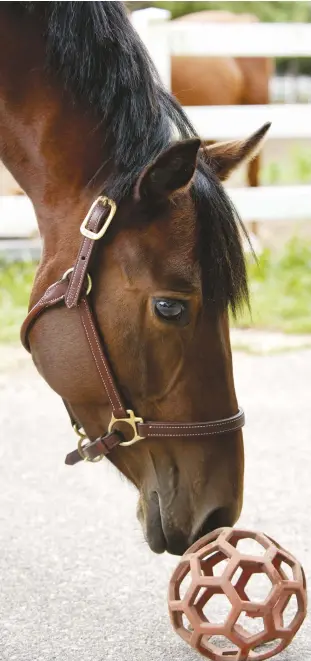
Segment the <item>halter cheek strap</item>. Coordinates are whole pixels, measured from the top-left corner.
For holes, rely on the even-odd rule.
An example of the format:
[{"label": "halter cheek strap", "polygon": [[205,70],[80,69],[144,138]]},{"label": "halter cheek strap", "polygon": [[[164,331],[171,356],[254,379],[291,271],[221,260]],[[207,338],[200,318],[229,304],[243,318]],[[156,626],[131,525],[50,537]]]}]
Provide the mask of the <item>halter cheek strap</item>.
[{"label": "halter cheek strap", "polygon": [[30,352],[29,333],[34,323],[44,312],[53,307],[76,308],[84,331],[85,338],[93,359],[94,366],[98,372],[106,397],[109,401],[112,414],[108,429],[102,436],[93,440],[89,440],[74,418],[68,404],[64,402],[70,417],[73,428],[79,437],[78,448],[66,456],[65,463],[71,466],[82,460],[95,462],[101,459],[117,446],[129,446],[148,438],[208,436],[233,432],[242,428],[246,422],[242,408],[234,415],[220,420],[204,422],[145,422],[130,409],[125,408],[111,368],[96,327],[95,318],[88,300],[92,285],[89,268],[97,243],[105,234],[116,211],[116,203],[105,197],[99,197],[92,206],[80,228],[83,237],[74,267],[69,269],[60,280],[50,286],[45,293],[29,312],[21,328],[21,340],[24,347]]}]

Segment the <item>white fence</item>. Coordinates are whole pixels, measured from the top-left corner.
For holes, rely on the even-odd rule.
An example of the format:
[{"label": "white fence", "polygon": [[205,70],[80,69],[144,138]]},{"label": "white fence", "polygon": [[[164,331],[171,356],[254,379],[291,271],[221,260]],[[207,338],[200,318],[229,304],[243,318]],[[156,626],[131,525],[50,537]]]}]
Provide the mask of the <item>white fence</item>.
[{"label": "white fence", "polygon": [[[257,188],[227,188],[228,192],[243,221],[250,220],[254,222],[265,221],[300,220],[311,220],[311,186],[265,186]],[[28,198],[23,196],[15,197],[9,197],[1,196],[0,201],[0,236],[5,239],[12,238],[19,238],[36,236],[37,230],[35,215],[31,204]]]},{"label": "white fence", "polygon": [[[168,11],[153,8],[137,11],[132,14],[132,21],[149,51],[166,86],[170,88],[170,64],[171,54],[182,56],[244,56],[260,57],[264,56],[311,57],[311,24],[269,24],[265,23],[237,24],[216,23],[188,22],[169,22],[170,15]],[[204,139],[219,140],[245,137],[268,121],[273,122],[268,134],[268,139],[284,140],[311,139],[311,109],[309,104],[277,104],[264,106],[209,106],[185,107],[186,111],[199,134]],[[311,219],[311,186],[280,186],[255,189],[240,188],[228,190],[244,221],[253,220],[294,220]]]},{"label": "white fence", "polygon": [[[310,24],[288,23],[281,24],[271,23],[202,23],[198,17],[198,22],[174,23],[169,26],[169,40],[171,53],[175,55],[193,55],[226,56],[243,57],[247,56],[256,57],[268,56],[275,57],[287,56],[292,57],[302,57],[311,55],[311,48],[310,41],[311,31]],[[165,15],[165,21],[169,18]]]},{"label": "white fence", "polygon": [[268,121],[272,122],[268,135],[268,139],[311,139],[311,108],[309,104],[281,104],[279,105],[225,106],[194,106],[184,107],[187,113],[202,138],[214,140],[227,139],[238,139],[246,136]]},{"label": "white fence", "polygon": [[15,196],[0,196],[0,237],[4,239],[15,238],[30,238],[37,235],[37,223],[32,203],[28,197],[21,195]]}]

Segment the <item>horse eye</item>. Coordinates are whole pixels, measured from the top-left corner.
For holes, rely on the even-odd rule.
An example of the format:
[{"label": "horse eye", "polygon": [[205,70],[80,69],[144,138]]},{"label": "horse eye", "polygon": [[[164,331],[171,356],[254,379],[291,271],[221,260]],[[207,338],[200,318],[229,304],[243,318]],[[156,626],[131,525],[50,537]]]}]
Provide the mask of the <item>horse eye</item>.
[{"label": "horse eye", "polygon": [[172,299],[154,299],[153,303],[155,314],[163,320],[168,321],[177,322],[181,322],[183,325],[189,322],[187,311],[188,312],[186,303],[183,301]]}]

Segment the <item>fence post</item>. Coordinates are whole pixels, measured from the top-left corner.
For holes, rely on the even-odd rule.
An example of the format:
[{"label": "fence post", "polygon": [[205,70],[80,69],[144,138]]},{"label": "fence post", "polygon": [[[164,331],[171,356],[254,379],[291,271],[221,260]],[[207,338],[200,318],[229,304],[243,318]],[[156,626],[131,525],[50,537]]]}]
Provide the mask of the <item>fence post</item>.
[{"label": "fence post", "polygon": [[145,9],[134,11],[131,16],[132,23],[145,45],[157,69],[164,86],[170,91],[171,87],[171,60],[168,24],[171,15],[168,10],[151,7]]}]

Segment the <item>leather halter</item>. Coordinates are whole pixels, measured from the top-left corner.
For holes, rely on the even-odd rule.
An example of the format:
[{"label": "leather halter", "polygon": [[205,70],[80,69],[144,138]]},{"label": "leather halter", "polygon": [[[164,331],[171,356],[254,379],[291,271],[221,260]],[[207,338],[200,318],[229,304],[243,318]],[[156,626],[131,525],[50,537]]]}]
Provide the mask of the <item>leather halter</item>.
[{"label": "leather halter", "polygon": [[104,236],[116,212],[116,203],[106,197],[99,197],[90,209],[80,228],[83,237],[74,267],[69,269],[60,280],[50,286],[41,298],[30,310],[21,328],[21,340],[24,347],[30,352],[29,333],[34,323],[44,311],[57,306],[74,307],[78,310],[85,337],[111,408],[112,414],[108,429],[102,436],[93,440],[88,439],[84,431],[77,423],[71,412],[68,404],[64,402],[70,417],[73,428],[79,437],[78,448],[67,455],[65,463],[71,466],[82,460],[97,461],[103,458],[117,445],[128,446],[148,438],[165,437],[184,437],[205,436],[229,433],[241,429],[245,422],[244,412],[240,408],[235,415],[215,421],[201,422],[144,422],[142,418],[136,416],[133,411],[125,408],[113,374],[96,328],[93,312],[88,299],[92,284],[88,269],[98,241]]}]

